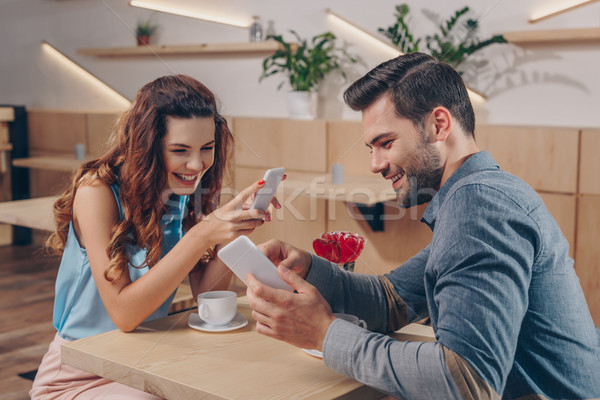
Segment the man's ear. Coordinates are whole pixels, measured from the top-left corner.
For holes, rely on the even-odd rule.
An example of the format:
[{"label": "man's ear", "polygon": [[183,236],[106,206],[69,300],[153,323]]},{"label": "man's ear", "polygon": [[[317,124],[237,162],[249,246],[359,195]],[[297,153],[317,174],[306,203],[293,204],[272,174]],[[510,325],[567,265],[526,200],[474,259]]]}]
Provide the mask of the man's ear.
[{"label": "man's ear", "polygon": [[428,132],[432,143],[440,141],[446,141],[451,131],[453,122],[452,117],[448,109],[442,106],[438,106],[433,109],[427,119],[426,125],[429,127]]}]

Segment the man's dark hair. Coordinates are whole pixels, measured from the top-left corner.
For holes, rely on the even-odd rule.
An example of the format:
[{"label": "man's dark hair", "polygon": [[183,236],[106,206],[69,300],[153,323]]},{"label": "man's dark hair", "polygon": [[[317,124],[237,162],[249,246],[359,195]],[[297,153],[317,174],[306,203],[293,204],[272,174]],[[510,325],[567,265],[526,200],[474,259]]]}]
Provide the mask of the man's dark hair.
[{"label": "man's dark hair", "polygon": [[416,127],[424,127],[425,118],[435,107],[442,106],[448,109],[453,117],[458,121],[467,135],[474,136],[475,122],[474,112],[468,94],[466,87],[460,75],[450,65],[438,61],[433,57],[423,53],[416,52],[397,57],[382,63],[374,68],[364,76],[352,84],[344,93],[344,99],[350,108],[356,111],[362,111],[368,107],[384,94],[388,94],[395,105],[396,114],[400,117],[410,119]]}]

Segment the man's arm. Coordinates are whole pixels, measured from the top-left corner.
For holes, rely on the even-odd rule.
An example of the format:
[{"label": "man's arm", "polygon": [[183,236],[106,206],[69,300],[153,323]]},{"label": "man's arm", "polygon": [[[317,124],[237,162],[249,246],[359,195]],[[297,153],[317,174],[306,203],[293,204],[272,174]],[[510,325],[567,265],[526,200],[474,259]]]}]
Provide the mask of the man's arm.
[{"label": "man's arm", "polygon": [[387,274],[378,277],[347,272],[321,258],[314,255],[307,281],[315,286],[336,312],[344,312],[356,315],[367,322],[369,332],[338,319],[330,325],[323,344],[324,360],[328,367],[392,395],[402,398],[412,398],[416,396],[425,398],[470,399],[500,399],[498,395],[463,358],[442,345],[435,343],[401,342],[387,336],[370,331],[387,332],[394,331],[411,322],[424,318],[428,313],[424,285],[424,272],[430,250],[428,246],[401,266]]},{"label": "man's arm", "polygon": [[[501,392],[511,366],[521,320],[526,307],[528,279],[526,266],[532,263],[531,233],[535,228],[519,208],[506,208],[506,202],[489,195],[473,200],[473,192],[455,195],[455,206],[448,207],[446,216],[458,219],[448,225],[454,227],[443,236],[444,242],[436,242],[435,232],[433,246],[388,275],[398,294],[403,293],[415,320],[424,306],[424,286],[418,280],[430,279],[438,280],[431,299],[439,312],[435,316],[439,324],[436,328],[437,343],[400,342],[381,334],[366,331],[343,321],[332,319],[330,315],[307,305],[302,312],[297,312],[295,303],[306,300],[307,304],[322,304],[326,299],[316,300],[320,291],[336,310],[357,314],[369,324],[369,329],[386,330],[387,308],[383,286],[377,278],[342,272],[334,266],[315,257],[308,278],[319,286],[319,290],[303,281],[297,281],[300,295],[273,293],[256,282],[249,284],[249,296],[267,301],[251,301],[256,312],[260,310],[255,319],[268,328],[264,333],[303,347],[309,342],[322,346],[326,366],[393,395],[404,398],[421,398],[427,395],[440,398],[486,398],[480,393],[488,393],[490,398],[497,398],[497,392]],[[306,313],[312,316],[304,322],[316,325],[307,335],[311,337],[310,342],[291,332],[283,332],[297,316]],[[501,222],[491,227],[485,217],[464,213],[464,204],[481,201],[480,210],[486,210],[486,215],[499,221],[519,221],[516,225]],[[436,267],[434,276],[424,277],[425,264],[424,259]],[[500,259],[491,251],[494,247],[504,249]],[[492,285],[483,290],[477,285],[481,282]],[[360,301],[371,296],[377,300],[366,300],[364,308]],[[369,306],[372,314],[385,315],[368,318]],[[498,307],[498,304],[514,304],[507,308]],[[436,227],[446,224],[439,220]],[[502,320],[504,327],[497,325]]]},{"label": "man's arm", "polygon": [[[429,257],[431,269],[427,269],[425,279],[431,282],[431,314],[438,343],[422,343],[400,342],[384,336],[358,329],[341,321],[335,321],[330,325],[323,343],[324,361],[330,368],[401,398],[468,398],[473,395],[472,388],[495,397],[502,393],[509,373],[512,367],[522,320],[527,308],[531,269],[536,254],[534,243],[538,242],[538,228],[527,212],[491,187],[472,188],[457,191],[444,207],[444,212],[439,215]],[[478,207],[467,213],[464,209],[466,204],[478,203]]]},{"label": "man's arm", "polygon": [[339,319],[330,325],[323,343],[323,360],[328,367],[395,397],[406,399],[460,399],[499,400],[500,396],[490,386],[472,367],[469,363],[457,354],[439,343],[398,341],[386,335],[371,332]]},{"label": "man's arm", "polygon": [[377,276],[344,271],[333,264],[317,256],[312,255],[312,264],[306,280],[317,288],[330,305],[334,312],[342,312],[356,315],[367,322],[369,330],[381,332],[391,332],[399,329],[409,323],[427,317],[428,312],[424,286],[424,272],[429,253],[429,246],[388,274]]}]

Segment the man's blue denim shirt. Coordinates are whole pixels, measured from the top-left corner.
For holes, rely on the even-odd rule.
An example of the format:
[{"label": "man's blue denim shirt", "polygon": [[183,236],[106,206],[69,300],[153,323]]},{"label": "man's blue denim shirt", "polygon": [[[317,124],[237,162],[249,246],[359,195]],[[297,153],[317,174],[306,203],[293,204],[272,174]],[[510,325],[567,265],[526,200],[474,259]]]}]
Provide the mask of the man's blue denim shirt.
[{"label": "man's blue denim shirt", "polygon": [[[391,394],[404,398],[456,398],[459,393],[445,363],[441,345],[453,351],[469,363],[491,388],[505,400],[535,394],[552,399],[581,399],[600,398],[600,332],[593,322],[570,257],[568,244],[555,221],[536,192],[520,179],[501,170],[488,151],[473,155],[445,182],[428,206],[422,219],[433,231],[432,242],[423,250],[386,276],[408,308],[410,322],[430,316],[438,343],[397,342],[383,335],[354,328],[338,320],[330,326],[323,346],[324,360],[328,366]],[[313,256],[313,265],[307,280],[316,286],[336,311],[353,313],[366,321],[370,330],[386,331],[388,305],[381,285],[372,277],[340,271]]]}]

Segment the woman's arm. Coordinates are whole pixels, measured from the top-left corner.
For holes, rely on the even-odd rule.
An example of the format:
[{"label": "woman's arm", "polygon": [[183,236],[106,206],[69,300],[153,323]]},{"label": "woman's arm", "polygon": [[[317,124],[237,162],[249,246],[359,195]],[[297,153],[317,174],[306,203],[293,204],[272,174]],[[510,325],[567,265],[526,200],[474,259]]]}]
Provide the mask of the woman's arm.
[{"label": "woman's arm", "polygon": [[[194,299],[196,299],[198,294],[209,291],[220,290],[227,290],[233,273],[216,255],[215,258],[206,264],[199,265],[189,273],[189,279]],[[249,209],[255,196],[253,195],[246,199],[242,207],[244,209]],[[280,209],[281,205],[276,196],[271,199],[272,208]],[[218,253],[219,249],[226,243],[223,243],[214,247],[214,254]],[[266,221],[270,221],[271,207],[266,211],[267,215]],[[287,175],[283,174],[282,180],[286,179]]]},{"label": "woman's arm", "polygon": [[[196,264],[207,248],[216,244],[229,241],[242,234],[248,234],[263,223],[266,213],[259,210],[242,210],[240,205],[261,187],[256,183],[247,188],[231,201],[208,216],[190,229],[178,243],[155,265],[145,274],[132,283],[127,271],[117,280],[107,281],[103,275],[110,261],[106,251],[110,241],[113,227],[118,221],[118,209],[111,189],[103,183],[96,182],[79,188],[75,197],[73,209],[73,218],[75,230],[82,246],[86,248],[93,277],[107,312],[117,327],[124,331],[132,331],[161,305],[175,290]],[[211,268],[210,277],[218,275],[218,268]]]},{"label": "woman's arm", "polygon": [[[227,290],[229,286],[232,275],[232,272],[220,259],[216,258],[207,263],[200,265],[189,273],[189,280],[194,298],[196,300],[197,295],[204,292],[216,290]],[[217,252],[220,246],[215,247],[215,253]]]}]

